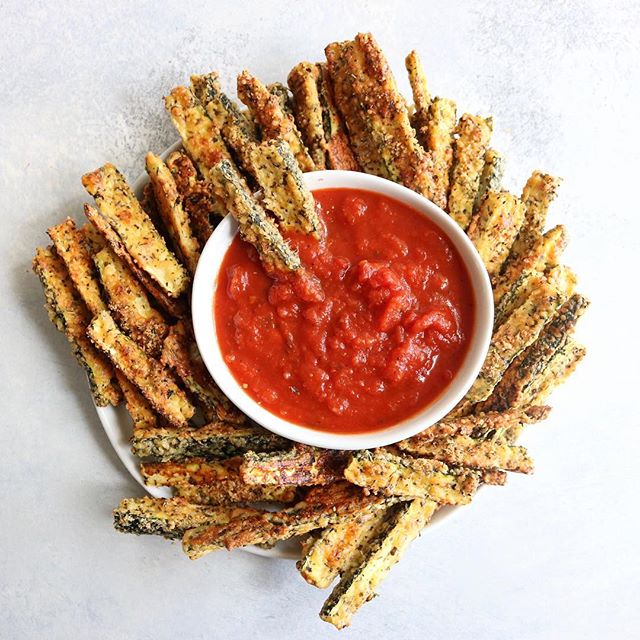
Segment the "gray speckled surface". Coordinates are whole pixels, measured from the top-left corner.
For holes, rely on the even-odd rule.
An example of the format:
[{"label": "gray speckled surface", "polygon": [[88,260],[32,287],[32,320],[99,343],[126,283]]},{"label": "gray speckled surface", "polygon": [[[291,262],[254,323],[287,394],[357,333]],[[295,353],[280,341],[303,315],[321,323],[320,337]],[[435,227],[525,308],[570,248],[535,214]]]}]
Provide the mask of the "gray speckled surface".
[{"label": "gray speckled surface", "polygon": [[380,596],[362,610],[344,638],[426,637],[512,639],[631,637],[640,633],[637,487],[640,422],[636,413],[639,305],[636,280],[640,213],[636,193],[640,161],[637,113],[640,108],[640,8],[637,2],[468,2],[201,3],[82,3],[1,2],[0,80],[1,344],[2,426],[0,430],[3,488],[0,512],[0,638],[268,638],[339,637],[316,616],[325,595],[304,583],[287,562],[266,560],[238,552],[217,554],[192,564],[175,543],[117,535],[111,528],[110,511],[123,496],[141,494],[109,447],[89,400],[82,374],[43,312],[41,291],[28,266],[35,247],[47,241],[43,229],[67,215],[78,218],[84,197],[79,175],[111,159],[133,178],[141,171],[144,152],[161,150],[176,139],[162,108],[161,96],[190,73],[218,68],[227,86],[245,65],[266,81],[281,79],[297,60],[320,58],[325,43],[371,29],[385,48],[405,90],[402,57],[414,46],[422,54],[433,93],[456,97],[461,108],[496,116],[495,145],[508,156],[507,185],[518,191],[532,168],[543,168],[566,178],[549,220],[568,224],[573,241],[566,255],[594,303],[578,334],[591,353],[569,384],[553,397],[554,413],[546,424],[531,428],[527,441],[538,466],[534,477],[513,477],[505,489],[487,489],[452,522],[422,536],[380,588]]}]

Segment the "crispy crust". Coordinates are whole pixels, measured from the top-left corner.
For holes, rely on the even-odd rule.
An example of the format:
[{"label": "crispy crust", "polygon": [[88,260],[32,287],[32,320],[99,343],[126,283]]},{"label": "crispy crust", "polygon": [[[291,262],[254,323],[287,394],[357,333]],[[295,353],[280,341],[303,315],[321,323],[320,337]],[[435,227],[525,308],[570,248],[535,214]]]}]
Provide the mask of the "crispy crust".
[{"label": "crispy crust", "polygon": [[110,309],[120,324],[136,342],[152,355],[158,354],[168,330],[168,326],[161,314],[151,306],[145,290],[128,268],[109,247],[105,247],[94,255],[94,261],[108,301]]},{"label": "crispy crust", "polygon": [[244,455],[240,473],[244,481],[250,484],[266,484],[319,485],[332,483],[341,478],[348,458],[348,452],[342,451],[319,449],[302,445],[297,445],[289,451],[270,453],[258,453],[251,451]]},{"label": "crispy crust", "polygon": [[409,53],[405,59],[405,66],[407,71],[412,93],[414,105],[414,111],[412,119],[412,123],[417,135],[418,141],[427,149],[427,130],[430,117],[431,96],[430,96],[427,84],[426,76],[423,69],[422,63],[416,51],[414,50]]},{"label": "crispy crust", "polygon": [[108,312],[104,311],[94,318],[88,328],[88,334],[94,344],[106,354],[117,368],[122,371],[127,378],[136,385],[155,410],[176,426],[185,426],[196,410],[184,393],[175,383],[168,372],[159,362],[148,355],[130,338],[121,332]]},{"label": "crispy crust", "polygon": [[187,389],[196,397],[201,405],[206,418],[211,421],[216,417],[223,421],[241,424],[246,422],[246,417],[235,407],[214,382],[204,365],[191,331],[184,322],[180,321],[171,327],[163,345],[161,359],[162,364],[172,369],[182,381]]},{"label": "crispy crust", "polygon": [[117,405],[121,399],[121,394],[115,377],[115,373],[109,362],[95,349],[86,336],[86,328],[91,316],[73,286],[68,272],[63,261],[50,249],[38,248],[33,261],[33,269],[40,279],[45,293],[47,313],[58,330],[65,334],[79,363],[86,371],[93,397],[98,406]]},{"label": "crispy crust", "polygon": [[95,315],[106,308],[101,293],[99,283],[96,277],[94,265],[91,256],[84,243],[82,235],[77,229],[73,220],[67,218],[64,222],[48,229],[48,233],[55,246],[57,254],[64,262],[72,282],[91,314]]},{"label": "crispy crust", "polygon": [[474,204],[473,211],[475,215],[485,197],[488,193],[494,191],[496,192],[501,191],[501,184],[504,173],[504,158],[500,153],[493,149],[489,148],[485,153],[484,160],[484,165],[480,177],[479,185]]},{"label": "crispy crust", "polygon": [[481,257],[490,277],[497,276],[509,254],[512,245],[523,223],[525,210],[522,202],[510,193],[493,191],[486,194],[478,211],[472,219],[467,232],[469,239],[473,242]]},{"label": "crispy crust", "polygon": [[479,188],[481,175],[484,164],[484,158],[490,139],[492,131],[492,121],[490,117],[486,119],[466,113],[461,116],[454,133],[457,137],[454,147],[453,162],[451,172],[450,189],[448,201],[448,211],[451,216],[465,231],[471,220],[474,204]]},{"label": "crispy crust", "polygon": [[158,427],[160,423],[160,418],[143,395],[138,390],[136,386],[132,384],[124,374],[116,369],[116,376],[124,397],[126,408],[132,419],[133,429],[150,429]]},{"label": "crispy crust", "polygon": [[564,345],[555,352],[544,371],[538,383],[536,392],[533,398],[533,402],[543,402],[555,388],[562,384],[576,368],[578,364],[586,355],[586,348],[569,338]]},{"label": "crispy crust", "polygon": [[302,171],[312,171],[315,167],[312,159],[303,143],[292,116],[283,110],[278,96],[273,95],[260,81],[245,70],[238,75],[237,82],[237,91],[239,99],[248,107],[254,118],[260,126],[264,140],[280,139],[285,140],[289,145]]},{"label": "crispy crust", "polygon": [[269,92],[277,98],[284,113],[289,116],[293,116],[294,112],[292,96],[287,86],[280,82],[274,82],[265,86]]},{"label": "crispy crust", "polygon": [[231,457],[250,451],[273,451],[285,449],[291,446],[290,442],[260,427],[249,425],[238,426],[215,421],[198,428],[176,428],[168,427],[156,429],[139,429],[134,431],[132,442],[132,451],[136,456],[161,461],[177,460],[190,457],[202,457],[208,459],[222,459]]},{"label": "crispy crust", "polygon": [[356,158],[365,171],[403,184],[442,205],[434,184],[430,159],[419,144],[410,123],[405,101],[400,94],[386,59],[371,34],[358,34],[354,40],[329,44],[325,50],[335,103],[345,122]]},{"label": "crispy crust", "polygon": [[355,451],[344,473],[345,478],[354,484],[383,495],[394,496],[429,498],[441,504],[466,504],[470,502],[478,486],[478,478],[474,473],[465,470],[455,471],[451,470],[444,464],[437,461],[398,456],[384,450],[380,449],[373,451]]},{"label": "crispy crust", "polygon": [[192,275],[194,275],[200,255],[200,248],[199,243],[193,234],[189,218],[182,205],[182,199],[179,194],[175,180],[170,170],[160,158],[152,153],[148,153],[146,157],[146,169],[153,187],[159,212],[174,249]]},{"label": "crispy crust", "polygon": [[373,540],[369,543],[363,559],[345,575],[324,604],[319,615],[322,619],[340,629],[349,625],[354,614],[361,606],[374,597],[375,590],[390,570],[401,558],[406,548],[428,523],[439,506],[431,500],[418,499],[397,506],[393,515]]},{"label": "crispy crust", "polygon": [[449,190],[450,174],[453,157],[454,132],[456,124],[456,103],[448,98],[435,97],[429,107],[428,123],[426,127],[425,136],[423,143],[430,153],[433,161],[433,170],[434,182],[439,194],[439,201],[444,203],[440,206],[446,206]]},{"label": "crispy crust", "polygon": [[92,256],[106,246],[107,246],[106,242],[103,236],[101,235],[93,224],[89,222],[85,222],[78,231],[81,240],[87,252]]},{"label": "crispy crust", "polygon": [[82,182],[88,193],[94,197],[101,217],[106,221],[117,235],[129,254],[139,267],[169,296],[175,299],[185,292],[189,283],[188,274],[168,248],[149,217],[144,211],[122,175],[111,163],[81,177]]}]

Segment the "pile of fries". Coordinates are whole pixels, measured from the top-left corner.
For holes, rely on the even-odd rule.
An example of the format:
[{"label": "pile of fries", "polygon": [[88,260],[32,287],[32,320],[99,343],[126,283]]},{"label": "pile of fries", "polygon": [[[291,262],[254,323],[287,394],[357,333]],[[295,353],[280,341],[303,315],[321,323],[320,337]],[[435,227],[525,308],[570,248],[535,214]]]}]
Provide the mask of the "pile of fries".
[{"label": "pile of fries", "polygon": [[[345,627],[441,506],[468,504],[481,484],[504,485],[508,472],[530,473],[534,466],[526,450],[515,443],[524,427],[547,417],[546,398],[574,369],[586,352],[571,336],[589,301],[575,291],[575,275],[559,261],[567,240],[563,225],[545,231],[545,217],[560,181],[539,171],[533,172],[519,197],[502,190],[503,157],[490,146],[492,120],[475,115],[456,116],[456,105],[451,99],[430,96],[419,58],[414,51],[405,59],[413,94],[413,107],[400,95],[384,55],[370,34],[358,34],[354,40],[327,45],[325,63],[298,63],[288,76],[288,87],[278,83],[266,86],[245,70],[238,77],[237,93],[246,110],[222,92],[216,73],[192,77],[190,86],[174,88],[164,102],[183,146],[164,160],[150,152],[145,160],[149,181],[140,202],[118,170],[110,163],[84,176],[81,181],[96,203],[83,209],[88,222],[78,229],[70,218],[48,230],[53,246],[37,249],[33,267],[43,283],[50,320],[66,335],[80,364],[85,368],[97,406],[125,403],[133,423],[132,448],[148,486],[172,486],[176,497],[124,499],[114,512],[116,530],[181,538],[186,555],[193,560],[217,549],[267,545],[300,535],[302,554],[296,568],[308,583],[323,589],[337,581],[319,616],[339,628]],[[223,394],[206,370],[194,341],[188,302],[190,284],[202,247],[220,219],[229,213],[237,219],[242,237],[253,244],[268,271],[304,269],[280,231],[292,229],[315,235],[320,227],[312,197],[301,174],[319,169],[343,169],[368,172],[403,184],[440,205],[466,231],[480,253],[494,285],[495,326],[487,358],[475,383],[453,412],[418,435],[383,449],[350,452],[318,449],[290,442],[252,423]],[[266,502],[278,503],[276,512],[254,506]]]}]

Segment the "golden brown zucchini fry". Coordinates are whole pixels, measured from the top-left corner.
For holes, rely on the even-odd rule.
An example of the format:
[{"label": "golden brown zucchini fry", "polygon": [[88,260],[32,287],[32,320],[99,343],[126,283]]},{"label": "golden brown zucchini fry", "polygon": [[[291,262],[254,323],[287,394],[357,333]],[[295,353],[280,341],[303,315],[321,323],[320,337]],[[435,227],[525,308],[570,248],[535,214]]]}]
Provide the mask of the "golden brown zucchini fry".
[{"label": "golden brown zucchini fry", "polygon": [[525,185],[521,198],[526,207],[525,221],[520,233],[513,246],[510,260],[517,260],[530,250],[532,246],[540,237],[544,229],[548,209],[550,204],[555,197],[560,183],[560,179],[535,170]]},{"label": "golden brown zucchini fry", "polygon": [[109,247],[105,247],[94,255],[94,261],[108,301],[110,309],[120,324],[132,338],[136,342],[152,355],[159,353],[164,339],[168,331],[168,326],[161,314],[151,306],[145,290],[130,271]]},{"label": "golden brown zucchini fry", "polygon": [[150,429],[158,427],[160,423],[160,418],[150,405],[146,399],[121,371],[116,370],[116,377],[123,393],[126,408],[132,419],[134,431],[138,429]]},{"label": "golden brown zucchini fry", "polygon": [[373,541],[369,543],[365,556],[362,561],[343,577],[324,604],[320,613],[322,619],[340,629],[349,625],[354,614],[360,607],[375,596],[375,590],[393,566],[399,561],[410,542],[417,537],[424,527],[428,524],[438,507],[436,502],[424,499],[417,499],[394,507],[395,512]]},{"label": "golden brown zucchini fry", "polygon": [[534,402],[541,402],[545,401],[553,390],[564,382],[575,369],[578,363],[583,359],[586,354],[586,348],[569,338],[565,344],[556,351],[547,366],[538,382],[533,399]]},{"label": "golden brown zucchini fry", "polygon": [[441,207],[445,208],[448,196],[450,184],[450,174],[453,157],[454,132],[456,125],[456,103],[448,98],[435,97],[431,103],[429,110],[428,122],[426,132],[426,138],[423,143],[430,153],[433,160],[433,171],[435,187],[439,194],[438,198]]},{"label": "golden brown zucchini fry", "polygon": [[492,121],[490,117],[486,119],[466,113],[461,116],[453,135],[457,136],[454,147],[448,203],[448,211],[452,218],[459,224],[462,229],[466,230],[471,220],[475,199],[479,189],[481,175],[484,164],[485,155],[490,139],[492,131]]},{"label": "golden brown zucchini fry", "polygon": [[524,205],[519,199],[507,192],[489,192],[482,202],[478,211],[472,219],[467,232],[469,239],[473,242],[485,265],[491,278],[499,273],[524,220]]},{"label": "golden brown zucchini fry", "polygon": [[224,524],[229,522],[233,519],[253,514],[253,510],[247,508],[233,507],[211,507],[191,504],[186,499],[178,497],[169,499],[144,497],[124,499],[113,512],[115,530],[125,533],[156,535],[161,535],[169,539],[181,538],[186,531],[194,527],[210,524]]},{"label": "golden brown zucchini fry", "polygon": [[344,477],[352,483],[382,495],[429,498],[443,504],[466,504],[470,502],[478,486],[478,476],[472,472],[464,470],[454,471],[438,461],[398,456],[381,449],[373,451],[361,451],[353,452],[351,459],[344,472]]},{"label": "golden brown zucchini fry", "polygon": [[138,266],[142,270],[170,297],[176,298],[186,291],[189,283],[188,274],[169,249],[121,174],[112,164],[107,164],[95,171],[84,175],[81,180],[88,193],[94,197],[101,216],[117,234],[127,251]]},{"label": "golden brown zucchini fry", "polygon": [[345,122],[355,154],[364,171],[398,182],[433,200],[440,206],[444,205],[435,189],[430,158],[419,144],[410,122],[406,104],[399,92],[387,61],[371,34],[358,34],[353,41],[338,42],[328,45],[325,50],[336,105]]},{"label": "golden brown zucchini fry", "polygon": [[215,176],[216,194],[225,204],[238,223],[241,237],[246,241],[254,245],[258,252],[263,263],[268,266],[277,270],[294,271],[300,268],[300,261],[297,253],[292,250],[284,239],[276,226],[253,196],[236,168],[227,161],[221,161],[211,173]]},{"label": "golden brown zucchini fry", "polygon": [[87,252],[92,256],[106,246],[107,246],[106,242],[104,238],[93,224],[89,222],[85,222],[82,227],[78,230],[79,236]]},{"label": "golden brown zucchini fry", "polygon": [[208,459],[220,459],[232,457],[250,451],[272,451],[285,449],[291,446],[290,442],[260,427],[249,425],[238,426],[220,422],[212,422],[198,428],[175,428],[141,429],[134,431],[132,442],[132,451],[136,456],[161,461],[177,460],[190,457],[202,457]]},{"label": "golden brown zucchini fry", "polygon": [[414,111],[412,119],[412,124],[416,132],[417,138],[424,148],[428,148],[427,140],[428,136],[427,132],[430,115],[431,97],[428,89],[426,77],[423,68],[422,63],[416,51],[412,50],[405,59],[405,66],[407,71],[412,93],[414,105]]},{"label": "golden brown zucchini fry", "polygon": [[146,157],[146,169],[153,187],[159,212],[174,249],[192,275],[194,275],[200,255],[200,246],[193,234],[189,218],[183,207],[173,175],[162,159],[152,153],[148,153]]},{"label": "golden brown zucchini fry", "polygon": [[77,230],[74,221],[68,217],[64,222],[48,229],[48,233],[56,248],[57,254],[64,262],[72,282],[91,314],[95,315],[106,308],[95,273],[95,266],[85,245],[81,233]]},{"label": "golden brown zucchini fry", "polygon": [[272,453],[258,453],[251,451],[244,455],[240,473],[244,481],[250,484],[265,484],[320,485],[334,482],[342,478],[345,465],[349,456],[348,452],[335,450],[319,449],[303,445],[296,445],[291,450]]},{"label": "golden brown zucchini fry", "polygon": [[192,559],[196,559],[208,553],[225,547],[229,550],[252,544],[270,543],[306,533],[312,530],[331,525],[369,505],[373,508],[385,508],[396,502],[398,498],[385,498],[367,495],[359,488],[344,482],[330,485],[310,491],[306,498],[292,507],[278,512],[260,512],[241,521],[232,521],[228,524],[199,527],[186,532],[183,538],[183,550]]},{"label": "golden brown zucchini fry", "polygon": [[246,422],[246,418],[221,391],[209,374],[202,360],[191,331],[184,322],[180,321],[170,329],[163,345],[161,363],[175,371],[176,375],[181,379],[185,386],[200,402],[206,419],[211,421],[216,417],[223,421],[240,424]]},{"label": "golden brown zucchini fry", "polygon": [[544,328],[534,343],[521,353],[511,364],[490,396],[478,409],[486,411],[503,411],[516,407],[527,406],[538,394],[538,390],[557,351],[565,346],[575,328],[577,321],[589,305],[589,301],[580,294],[575,294],[565,302],[552,319]]},{"label": "golden brown zucchini fry", "polygon": [[480,176],[479,187],[476,196],[473,209],[475,215],[485,197],[490,192],[494,191],[496,192],[501,191],[501,183],[504,172],[504,158],[500,153],[493,149],[489,148],[485,153],[484,160],[484,165]]},{"label": "golden brown zucchini fry", "polygon": [[277,98],[284,113],[292,118],[294,113],[292,97],[287,86],[279,82],[275,82],[267,85],[266,87],[269,92]]},{"label": "golden brown zucchini fry", "polygon": [[65,334],[79,363],[86,371],[93,397],[97,406],[116,405],[122,400],[114,371],[109,362],[95,349],[86,336],[86,328],[91,316],[73,286],[68,272],[63,261],[50,249],[38,248],[33,261],[33,270],[40,279],[44,290],[48,315],[58,330]]},{"label": "golden brown zucchini fry", "polygon": [[292,116],[283,110],[279,98],[269,92],[267,88],[260,81],[245,70],[237,78],[237,91],[239,99],[247,106],[261,129],[263,140],[282,139],[288,143],[302,171],[312,171],[315,167],[298,131]]},{"label": "golden brown zucchini fry", "polygon": [[94,344],[110,358],[113,364],[125,374],[139,389],[154,409],[175,426],[186,426],[188,420],[193,416],[195,409],[181,389],[177,386],[168,372],[159,362],[148,355],[130,338],[121,332],[108,312],[104,311],[93,319],[88,328],[88,334]]},{"label": "golden brown zucchini fry", "polygon": [[279,222],[279,226],[286,231],[298,231],[319,237],[321,224],[317,214],[313,197],[305,184],[302,172],[287,142],[279,139],[266,141],[254,146],[250,152],[253,174],[259,187],[263,190],[263,202],[265,207],[275,215]]}]

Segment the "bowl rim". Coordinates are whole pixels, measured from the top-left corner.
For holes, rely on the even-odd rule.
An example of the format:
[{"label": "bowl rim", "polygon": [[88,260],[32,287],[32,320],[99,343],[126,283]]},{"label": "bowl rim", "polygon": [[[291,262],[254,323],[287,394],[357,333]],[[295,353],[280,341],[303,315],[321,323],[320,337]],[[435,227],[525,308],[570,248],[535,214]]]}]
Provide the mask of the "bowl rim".
[{"label": "bowl rim", "polygon": [[239,228],[236,222],[230,214],[218,225],[203,248],[193,280],[191,305],[194,334],[205,365],[216,383],[234,405],[257,423],[270,431],[293,441],[322,448],[353,450],[386,446],[412,436],[434,424],[452,410],[465,395],[475,380],[487,354],[493,327],[493,295],[488,273],[473,243],[455,221],[439,207],[423,196],[403,186],[380,177],[364,173],[338,170],[325,170],[304,173],[304,181],[311,191],[332,188],[359,189],[379,193],[410,206],[434,222],[455,246],[467,269],[475,300],[474,328],[469,347],[461,368],[448,386],[435,401],[405,420],[380,430],[361,433],[334,433],[317,430],[290,422],[273,414],[250,397],[236,380],[225,362],[219,347],[214,311],[214,303],[220,266],[228,248]]}]

